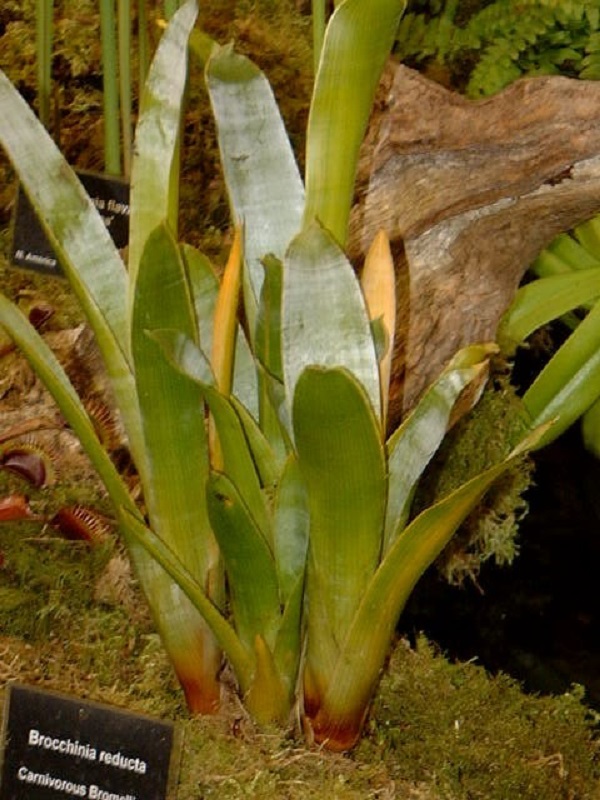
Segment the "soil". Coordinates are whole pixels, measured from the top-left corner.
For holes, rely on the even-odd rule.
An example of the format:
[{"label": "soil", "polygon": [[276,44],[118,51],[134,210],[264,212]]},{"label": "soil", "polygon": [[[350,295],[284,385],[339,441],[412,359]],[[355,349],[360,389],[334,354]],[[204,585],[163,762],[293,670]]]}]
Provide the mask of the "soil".
[{"label": "soil", "polygon": [[[36,518],[0,524],[0,693],[8,681],[16,680],[176,720],[185,734],[178,793],[180,800],[207,798],[399,798],[463,800],[470,798],[600,798],[600,755],[595,708],[600,706],[597,593],[593,584],[598,547],[595,531],[600,513],[594,488],[599,466],[583,454],[575,432],[540,457],[530,516],[520,536],[521,554],[509,570],[484,565],[477,582],[449,588],[433,569],[418,588],[401,622],[399,639],[385,674],[360,745],[348,756],[332,755],[305,745],[293,721],[286,731],[257,730],[236,701],[229,698],[216,719],[190,719],[115,532],[104,493],[81,450],[23,360],[0,334],[0,436],[27,428],[18,438],[49,454],[54,473],[48,487],[36,490],[5,470],[0,470],[0,497],[25,492]],[[205,28],[222,42],[234,36],[240,49],[252,55],[271,77],[299,156],[311,81],[308,25],[292,4],[263,1],[255,3],[216,2],[203,17]],[[0,163],[1,288],[27,311],[51,305],[53,312],[41,329],[68,365],[79,389],[91,402],[103,397],[104,389],[88,333],[64,281],[14,269],[9,262],[13,185],[4,161]],[[187,123],[182,199],[182,236],[221,261],[228,238],[227,208],[209,114],[200,95]],[[88,44],[88,66],[72,41],[70,50],[63,46],[57,67],[64,79],[61,139],[72,164],[101,169],[97,55]],[[32,10],[27,20],[16,4],[7,3],[0,12],[0,64],[33,100],[30,58],[17,45],[31,30]],[[68,531],[53,524],[59,508],[87,508],[91,542],[68,539]],[[95,8],[79,4],[80,27],[95,23]],[[528,693],[508,674],[524,682]]]}]

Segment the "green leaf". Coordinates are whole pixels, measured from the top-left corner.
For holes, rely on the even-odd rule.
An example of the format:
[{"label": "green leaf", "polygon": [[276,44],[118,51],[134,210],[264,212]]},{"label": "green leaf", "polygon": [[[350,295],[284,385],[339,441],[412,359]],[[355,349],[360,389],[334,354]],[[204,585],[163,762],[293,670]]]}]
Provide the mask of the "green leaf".
[{"label": "green leaf", "polygon": [[493,348],[476,345],[459,351],[432,386],[428,389],[412,412],[388,440],[388,464],[389,482],[384,541],[384,554],[388,551],[404,527],[408,516],[415,488],[424,470],[443,440],[449,427],[454,405],[468,385],[482,376]]},{"label": "green leaf", "polygon": [[125,302],[126,276],[124,265],[102,218],[76,176],[48,134],[5,75],[0,70],[0,107],[4,110],[0,117],[0,141],[15,169],[66,274],[94,330],[105,331],[105,340],[112,339],[124,352],[127,344],[126,308]]},{"label": "green leaf", "polygon": [[274,660],[279,674],[286,683],[290,697],[293,698],[298,684],[298,670],[303,650],[302,614],[304,609],[305,596],[304,591],[304,575],[302,575],[291,589],[288,599],[283,611],[274,652]]},{"label": "green leaf", "polygon": [[267,542],[233,483],[224,474],[216,473],[211,476],[207,488],[207,496],[210,518],[222,553],[228,580],[231,606],[237,631],[243,644],[249,649],[253,649],[256,636],[261,635],[268,645],[273,648],[280,621],[280,609],[277,579],[273,555]]},{"label": "green leaf", "polygon": [[562,259],[569,264],[571,268],[575,270],[600,267],[600,259],[594,256],[568,233],[564,233],[558,235],[550,244],[547,249],[556,256]]},{"label": "green leaf", "polygon": [[341,649],[339,658],[327,687],[320,700],[320,706],[313,724],[318,731],[320,739],[328,736],[346,746],[355,741],[383,666],[399,616],[417,581],[450,539],[458,526],[475,506],[493,483],[510,465],[514,460],[536,444],[540,432],[536,432],[511,453],[507,459],[471,480],[456,491],[422,513],[409,525],[395,542],[363,594],[360,605]]},{"label": "green leaf", "polygon": [[539,279],[520,288],[509,308],[500,321],[497,333],[497,341],[505,354],[512,355],[518,346],[534,331],[543,325],[582,305],[586,305],[600,296],[600,268],[592,268]]},{"label": "green leaf", "polygon": [[208,257],[192,246],[184,243],[180,245],[181,249],[181,255],[183,259],[192,296],[198,327],[198,334],[199,344],[204,353],[210,353],[212,349],[212,344],[214,311],[219,287],[218,277]]},{"label": "green leaf", "polygon": [[300,230],[304,200],[304,189],[291,146],[269,83],[259,69],[247,59],[226,47],[213,54],[207,66],[206,78],[216,123],[222,163],[234,221],[244,226],[245,234],[244,249],[246,266],[244,291],[250,334],[253,339],[257,310],[264,274],[262,259],[270,253],[281,259],[290,240]]},{"label": "green leaf", "polygon": [[574,230],[575,236],[581,245],[596,259],[600,261],[600,216],[596,216],[590,220],[578,226]]},{"label": "green leaf", "polygon": [[288,459],[283,470],[277,489],[274,512],[274,552],[282,603],[287,603],[296,589],[299,580],[303,579],[306,563],[310,523],[307,492],[299,469],[296,457],[292,454]]},{"label": "green leaf", "polygon": [[247,690],[251,683],[254,670],[254,660],[251,654],[243,645],[232,627],[206,595],[204,588],[190,572],[169,546],[151,529],[138,519],[123,509],[120,515],[120,523],[127,531],[129,536],[137,542],[182,591],[202,616],[230,661],[243,690]]},{"label": "green leaf", "polygon": [[[222,573],[217,545],[211,529],[205,497],[205,488],[208,475],[208,448],[203,400],[199,387],[185,378],[163,357],[151,334],[154,330],[175,326],[191,337],[196,337],[196,323],[191,294],[179,247],[166,226],[161,224],[148,238],[138,269],[132,321],[132,350],[145,440],[147,471],[142,476],[142,485],[152,529],[183,563],[196,581],[209,592],[216,605],[223,601]],[[137,570],[155,615],[161,635],[190,701],[190,686],[200,708],[213,707],[218,701],[217,675],[220,657],[212,635],[191,602],[164,572],[147,557],[137,560]]]},{"label": "green leaf", "polygon": [[404,0],[346,0],[337,7],[327,26],[311,104],[307,132],[305,225],[317,219],[330,231],[341,246],[345,246],[359,150],[371,111],[376,88],[386,60],[394,43],[396,31],[405,5]]},{"label": "green leaf", "polygon": [[293,405],[293,424],[300,472],[306,488],[310,513],[310,536],[307,570],[307,593],[310,610],[307,622],[307,670],[317,684],[326,683],[335,664],[350,624],[379,562],[387,486],[385,458],[378,424],[364,389],[352,374],[341,368],[307,367],[298,380]]},{"label": "green leaf", "polygon": [[280,260],[271,255],[267,255],[263,261],[265,275],[262,287],[256,329],[254,350],[258,359],[266,370],[278,380],[283,382],[283,368],[281,352],[281,305],[282,299],[283,265]]},{"label": "green leaf", "polygon": [[291,707],[290,681],[283,681],[276,664],[272,651],[262,636],[257,635],[254,648],[256,667],[255,675],[251,686],[245,697],[245,704],[252,715],[260,724],[265,725],[275,722],[281,724],[288,721]]},{"label": "green leaf", "polygon": [[281,315],[283,264],[279,259],[268,255],[263,261],[265,277],[262,287],[255,335],[254,350],[260,366],[258,372],[260,425],[274,450],[282,460],[287,456],[287,438],[280,415],[280,407],[285,398],[283,387],[283,373],[281,335]]},{"label": "green leaf", "polygon": [[274,451],[255,419],[238,399],[232,396],[229,400],[240,421],[262,486],[269,488],[276,484],[281,470],[280,459]]},{"label": "green leaf", "polygon": [[250,447],[241,421],[230,399],[219,392],[214,385],[214,379],[205,355],[198,348],[192,339],[176,330],[156,330],[151,337],[159,344],[165,357],[179,374],[181,380],[189,382],[195,387],[206,402],[213,416],[218,434],[224,462],[224,470],[233,482],[264,536],[271,542],[272,536],[269,515]]},{"label": "green leaf", "polygon": [[132,346],[149,470],[143,489],[153,528],[185,562],[187,567],[198,580],[204,582],[208,569],[214,566],[216,555],[205,504],[199,500],[204,494],[208,471],[208,452],[202,394],[198,386],[184,377],[162,357],[158,346],[149,334],[157,330],[176,327],[192,339],[196,336],[196,322],[185,270],[177,243],[165,225],[160,225],[149,237],[141,261],[137,279],[132,324]]},{"label": "green leaf", "polygon": [[549,250],[545,248],[531,266],[531,271],[540,278],[549,277],[554,275],[567,274],[573,271],[572,264],[561,257],[553,253]]},{"label": "green leaf", "polygon": [[540,442],[540,446],[547,444],[563,432],[595,402],[599,394],[600,380],[600,303],[596,303],[594,307],[549,362],[523,396],[523,404],[530,415],[533,427],[555,419],[555,424],[548,430]]},{"label": "green leaf", "polygon": [[288,406],[291,408],[297,380],[306,366],[344,367],[364,386],[376,416],[380,417],[380,396],[378,363],[369,320],[361,290],[352,266],[329,233],[314,222],[293,240],[285,257],[282,308],[282,353]]},{"label": "green leaf", "polygon": [[164,221],[168,221],[173,231],[177,230],[179,172],[178,157],[182,108],[187,78],[188,40],[197,16],[197,0],[187,0],[174,15],[161,39],[151,65],[141,98],[139,119],[136,130],[131,178],[130,211],[129,266],[131,294],[130,305],[134,303],[135,287],[139,265],[148,237]]}]

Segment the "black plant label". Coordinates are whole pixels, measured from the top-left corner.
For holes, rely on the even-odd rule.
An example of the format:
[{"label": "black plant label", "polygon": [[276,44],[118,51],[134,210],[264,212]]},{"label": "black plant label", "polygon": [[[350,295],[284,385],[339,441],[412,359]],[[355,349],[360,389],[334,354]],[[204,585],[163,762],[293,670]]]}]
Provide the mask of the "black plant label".
[{"label": "black plant label", "polygon": [[[62,271],[55,253],[40,223],[30,202],[21,186],[19,186],[13,224],[12,262],[16,266],[48,274],[61,275]],[[129,186],[127,182],[120,179],[89,172],[77,172],[78,177],[105,223],[117,248],[122,249],[128,244],[129,230]]]},{"label": "black plant label", "polygon": [[116,708],[18,684],[8,684],[6,691],[0,774],[0,800],[64,800],[74,798],[87,798],[91,800],[164,800],[173,798],[179,749],[175,727],[172,723],[125,711]]}]

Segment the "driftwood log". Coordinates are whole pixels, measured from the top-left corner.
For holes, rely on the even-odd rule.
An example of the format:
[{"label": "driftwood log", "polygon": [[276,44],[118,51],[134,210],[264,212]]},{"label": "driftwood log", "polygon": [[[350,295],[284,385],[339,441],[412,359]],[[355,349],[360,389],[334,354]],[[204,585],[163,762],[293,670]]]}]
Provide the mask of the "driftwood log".
[{"label": "driftwood log", "polygon": [[363,149],[350,227],[349,254],[358,263],[380,226],[389,233],[396,258],[399,319],[396,341],[392,416],[397,417],[411,407],[457,349],[469,343],[494,340],[499,319],[509,305],[528,266],[558,233],[566,230],[600,212],[600,84],[557,77],[522,79],[492,98],[471,102],[401,65],[390,65],[382,84],[384,98],[375,113]]}]

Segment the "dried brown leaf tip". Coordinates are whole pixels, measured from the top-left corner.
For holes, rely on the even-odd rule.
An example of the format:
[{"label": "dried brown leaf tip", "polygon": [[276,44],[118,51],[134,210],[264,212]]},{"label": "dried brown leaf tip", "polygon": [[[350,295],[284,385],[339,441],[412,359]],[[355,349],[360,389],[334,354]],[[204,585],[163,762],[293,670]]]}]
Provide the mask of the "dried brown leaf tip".
[{"label": "dried brown leaf tip", "polygon": [[91,545],[97,545],[107,540],[110,534],[111,528],[109,520],[98,512],[80,505],[68,507],[63,507],[50,519],[50,524],[69,540],[86,542]]}]

